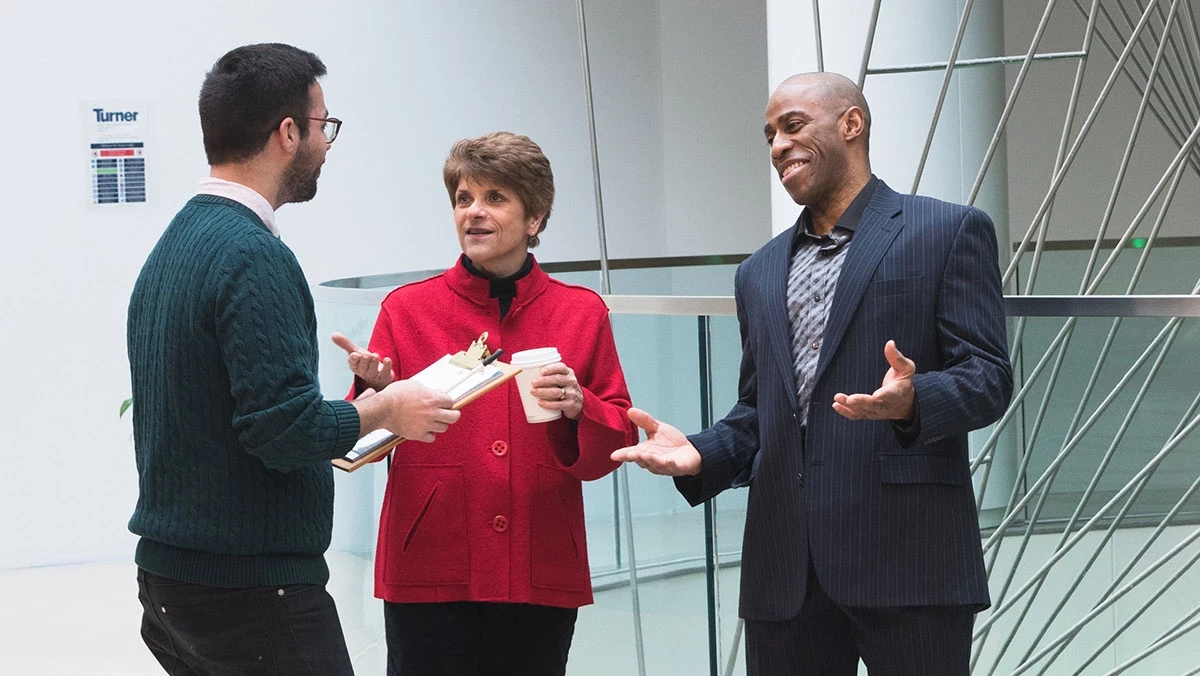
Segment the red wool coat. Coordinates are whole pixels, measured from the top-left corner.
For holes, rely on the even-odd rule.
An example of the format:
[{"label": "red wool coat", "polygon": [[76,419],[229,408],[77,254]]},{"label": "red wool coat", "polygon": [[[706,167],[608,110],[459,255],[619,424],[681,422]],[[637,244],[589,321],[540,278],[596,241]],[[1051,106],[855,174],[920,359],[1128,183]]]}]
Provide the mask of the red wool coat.
[{"label": "red wool coat", "polygon": [[584,395],[583,414],[578,422],[563,418],[539,425],[526,422],[515,379],[464,407],[461,418],[431,444],[405,442],[394,451],[381,516],[375,571],[375,596],[393,602],[499,601],[573,608],[593,602],[586,544],[581,482],[602,478],[618,466],[608,458],[612,451],[635,442],[638,435],[625,414],[631,403],[614,344],[606,306],[595,292],[551,279],[534,263],[529,274],[516,282],[517,294],[502,322],[497,299],[489,297],[489,281],[470,274],[461,263],[433,278],[398,288],[385,298],[368,349],[392,359],[398,378],[408,378],[445,354],[461,350],[486,330],[489,350],[503,349],[506,355],[536,347],[557,346],[564,363],[574,370]]}]

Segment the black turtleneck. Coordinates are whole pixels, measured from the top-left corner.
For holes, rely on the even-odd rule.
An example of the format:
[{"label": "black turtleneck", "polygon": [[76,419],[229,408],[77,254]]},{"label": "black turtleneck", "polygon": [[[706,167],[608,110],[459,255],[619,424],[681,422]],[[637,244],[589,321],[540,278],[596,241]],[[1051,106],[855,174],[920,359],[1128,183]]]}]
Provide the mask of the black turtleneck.
[{"label": "black turtleneck", "polygon": [[516,282],[527,275],[531,271],[533,260],[531,256],[527,256],[523,264],[519,270],[511,275],[502,278],[498,278],[478,269],[465,254],[461,259],[463,265],[468,272],[474,276],[489,280],[490,284],[489,297],[498,298],[501,320],[506,315],[511,306],[513,299],[516,295]]}]

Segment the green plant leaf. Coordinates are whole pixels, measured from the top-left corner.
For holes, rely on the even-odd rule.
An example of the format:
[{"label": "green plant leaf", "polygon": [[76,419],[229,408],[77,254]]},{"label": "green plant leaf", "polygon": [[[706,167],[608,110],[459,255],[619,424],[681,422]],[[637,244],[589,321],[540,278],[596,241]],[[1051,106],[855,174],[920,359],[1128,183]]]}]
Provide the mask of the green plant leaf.
[{"label": "green plant leaf", "polygon": [[133,398],[128,398],[123,401],[120,407],[119,413],[119,417],[123,417],[128,410],[132,407],[133,402]]}]

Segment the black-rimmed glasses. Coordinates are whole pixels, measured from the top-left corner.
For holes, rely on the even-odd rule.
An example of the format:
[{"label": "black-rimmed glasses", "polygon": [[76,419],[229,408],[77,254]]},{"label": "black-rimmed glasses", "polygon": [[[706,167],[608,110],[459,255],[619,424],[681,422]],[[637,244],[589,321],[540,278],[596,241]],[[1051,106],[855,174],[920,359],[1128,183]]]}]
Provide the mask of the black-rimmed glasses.
[{"label": "black-rimmed glasses", "polygon": [[326,137],[327,143],[333,143],[340,131],[342,120],[335,118],[319,118],[304,116],[296,116],[304,119],[323,122],[322,131]]}]

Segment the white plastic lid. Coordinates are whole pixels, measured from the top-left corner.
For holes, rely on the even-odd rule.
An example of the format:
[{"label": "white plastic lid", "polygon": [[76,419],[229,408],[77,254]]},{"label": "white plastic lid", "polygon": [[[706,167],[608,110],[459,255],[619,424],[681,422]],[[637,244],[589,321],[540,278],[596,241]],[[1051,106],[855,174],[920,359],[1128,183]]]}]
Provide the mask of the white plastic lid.
[{"label": "white plastic lid", "polygon": [[510,364],[522,366],[553,363],[561,360],[557,347],[546,347],[520,351],[513,353]]}]

